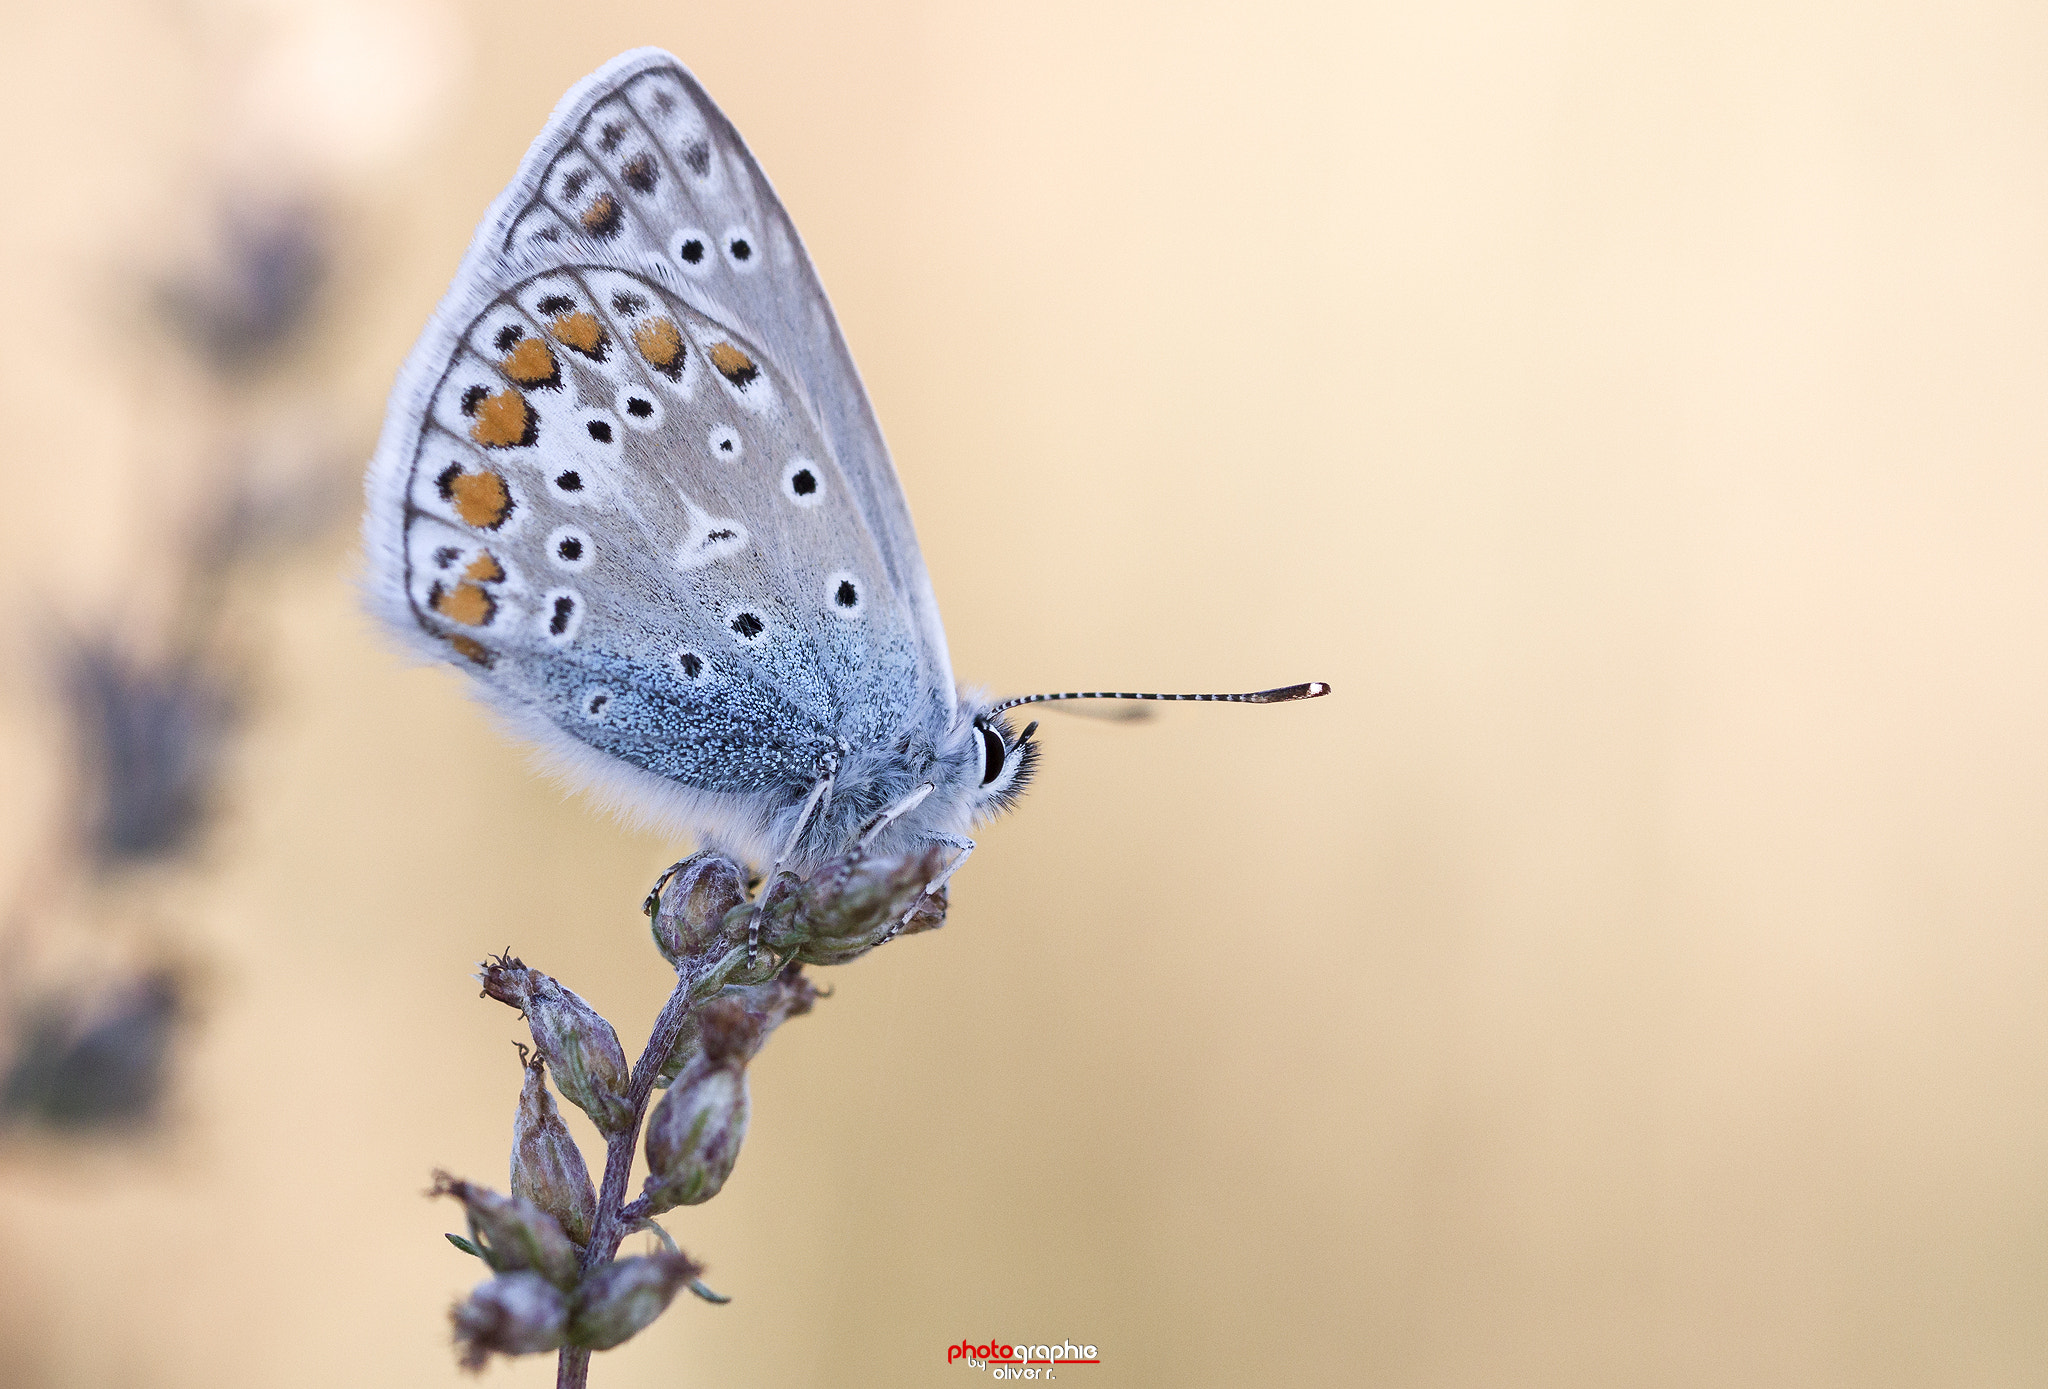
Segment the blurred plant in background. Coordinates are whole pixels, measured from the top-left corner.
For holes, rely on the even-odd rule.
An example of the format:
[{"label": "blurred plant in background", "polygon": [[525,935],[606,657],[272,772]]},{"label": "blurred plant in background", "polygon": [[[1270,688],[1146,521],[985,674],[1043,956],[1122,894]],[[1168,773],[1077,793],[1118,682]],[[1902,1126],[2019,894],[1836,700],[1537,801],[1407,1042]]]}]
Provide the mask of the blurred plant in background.
[{"label": "blurred plant in background", "polygon": [[[477,1371],[494,1355],[558,1352],[558,1387],[579,1389],[587,1380],[590,1353],[622,1344],[654,1321],[685,1286],[713,1303],[727,1301],[698,1281],[701,1270],[653,1218],[716,1197],[736,1163],[751,1113],[746,1067],[784,1020],[810,1012],[820,993],[804,975],[805,966],[849,963],[893,938],[943,925],[946,891],[927,892],[950,851],[930,845],[909,852],[877,857],[860,846],[805,878],[780,872],[753,898],[743,866],[715,851],[702,851],[664,873],[644,904],[656,945],[678,978],[639,1059],[630,1069],[614,1028],[576,993],[508,954],[482,964],[484,995],[520,1009],[531,1031],[535,1051],[520,1050],[524,1074],[514,1124],[509,1196],[437,1172],[431,1193],[463,1203],[469,1235],[446,1238],[494,1272],[450,1311],[463,1366]],[[608,1160],[597,1186],[546,1087],[549,1074],[561,1096],[587,1115],[605,1137]],[[647,1175],[639,1198],[625,1200],[643,1116]],[[644,1230],[658,1241],[646,1254],[617,1258],[623,1239]]]},{"label": "blurred plant in background", "polygon": [[329,221],[308,202],[241,193],[222,199],[206,259],[142,292],[160,332],[178,345],[203,387],[190,403],[210,455],[198,461],[197,501],[173,546],[168,573],[135,576],[162,589],[148,619],[119,622],[89,613],[57,613],[46,629],[43,692],[60,702],[68,725],[63,775],[40,851],[33,855],[0,934],[0,1127],[82,1137],[147,1129],[162,1116],[179,1033],[192,1020],[198,979],[193,950],[152,904],[159,872],[199,866],[222,798],[237,734],[250,708],[251,659],[237,640],[236,579],[327,530],[344,514],[349,458],[332,442],[311,435],[257,444],[255,392],[289,384],[292,359],[316,332],[331,262]]}]

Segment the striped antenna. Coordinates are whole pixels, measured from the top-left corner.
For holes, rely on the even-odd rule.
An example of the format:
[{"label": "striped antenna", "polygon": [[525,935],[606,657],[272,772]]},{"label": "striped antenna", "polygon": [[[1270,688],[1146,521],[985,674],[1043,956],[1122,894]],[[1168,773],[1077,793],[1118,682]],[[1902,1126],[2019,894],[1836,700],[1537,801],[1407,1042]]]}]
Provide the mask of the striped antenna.
[{"label": "striped antenna", "polygon": [[1075,700],[1117,700],[1223,702],[1258,704],[1271,704],[1320,697],[1329,694],[1332,686],[1324,682],[1309,682],[1291,686],[1247,693],[1219,694],[1178,694],[1111,692],[1081,692],[1047,693],[1017,697],[998,704],[991,710],[992,714],[1026,704]]}]

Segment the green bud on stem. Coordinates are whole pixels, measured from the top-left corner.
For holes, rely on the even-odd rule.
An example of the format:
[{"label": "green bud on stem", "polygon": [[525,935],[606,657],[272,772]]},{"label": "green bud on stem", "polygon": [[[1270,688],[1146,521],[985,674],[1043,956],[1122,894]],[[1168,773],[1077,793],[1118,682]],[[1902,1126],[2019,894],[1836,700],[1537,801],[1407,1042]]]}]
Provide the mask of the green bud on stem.
[{"label": "green bud on stem", "polygon": [[[795,955],[802,962],[824,965],[848,963],[901,931],[914,911],[930,916],[925,889],[943,867],[947,851],[943,846],[929,845],[906,853],[878,858],[858,850],[820,868],[803,886],[799,914],[808,938]],[[929,929],[936,921],[919,924],[918,929]],[[943,919],[942,904],[936,910]]]},{"label": "green bud on stem", "polygon": [[[728,920],[734,910],[748,902],[745,874],[739,863],[708,849],[685,859],[670,869],[656,889],[651,925],[654,941],[666,959],[678,969],[700,968],[725,953],[736,941]],[[745,941],[742,917],[737,942]]]},{"label": "green bud on stem", "polygon": [[648,1122],[645,1143],[649,1174],[642,1189],[651,1214],[708,1200],[719,1192],[733,1168],[748,1125],[750,1099],[744,1067],[759,1033],[743,1004],[727,997],[703,1006],[699,1011],[703,1049],[661,1099]]}]

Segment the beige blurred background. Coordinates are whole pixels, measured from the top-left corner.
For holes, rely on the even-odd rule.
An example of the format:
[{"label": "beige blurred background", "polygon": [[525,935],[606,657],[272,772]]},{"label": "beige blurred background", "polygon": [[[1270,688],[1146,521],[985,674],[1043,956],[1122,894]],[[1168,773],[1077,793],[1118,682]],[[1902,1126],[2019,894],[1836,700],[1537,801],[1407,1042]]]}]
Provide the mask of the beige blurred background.
[{"label": "beige blurred background", "polygon": [[[1075,1385],[2016,1385],[2048,1373],[2048,11],[2029,5],[1076,5],[74,3],[16,4],[0,52],[8,312],[0,341],[11,653],[0,700],[0,870],[31,871],[58,773],[57,716],[25,663],[45,611],[145,622],[168,526],[206,481],[204,412],[122,298],[204,189],[266,178],[325,197],[344,231],[328,333],[265,418],[330,440],[344,474],[368,453],[388,383],[492,198],[564,89],[615,51],[647,42],[680,54],[747,136],[810,243],[898,456],[963,678],[999,688],[1239,689],[1323,677],[1337,696],[1289,709],[1179,709],[1135,728],[1048,717],[1042,780],[959,877],[950,925],[832,973],[837,996],[778,1035],[755,1069],[753,1135],[724,1195],[667,1223],[733,1305],[682,1303],[594,1370],[594,1385],[969,1384],[943,1351],[959,1339],[1068,1339],[1102,1348]],[[502,1183],[521,1030],[466,974],[506,944],[596,1001],[636,1047],[665,989],[637,902],[681,844],[621,828],[537,778],[444,672],[400,666],[356,610],[352,519],[236,595],[261,694],[204,861],[148,883],[209,980],[162,1134],[117,1146],[18,1145],[0,1163],[0,1378],[27,1385],[453,1384],[444,1310],[477,1270],[439,1238],[455,1216],[419,1196],[434,1165]],[[491,1369],[493,1384],[551,1384],[552,1357]]]}]

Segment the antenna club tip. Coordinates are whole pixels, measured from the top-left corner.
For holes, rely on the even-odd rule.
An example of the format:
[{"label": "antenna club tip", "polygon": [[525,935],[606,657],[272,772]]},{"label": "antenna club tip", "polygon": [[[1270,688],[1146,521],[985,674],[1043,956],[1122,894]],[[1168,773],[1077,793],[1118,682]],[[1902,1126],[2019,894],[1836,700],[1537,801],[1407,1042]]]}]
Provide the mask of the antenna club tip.
[{"label": "antenna club tip", "polygon": [[1304,698],[1313,698],[1327,695],[1332,692],[1332,686],[1326,682],[1309,682]]}]

